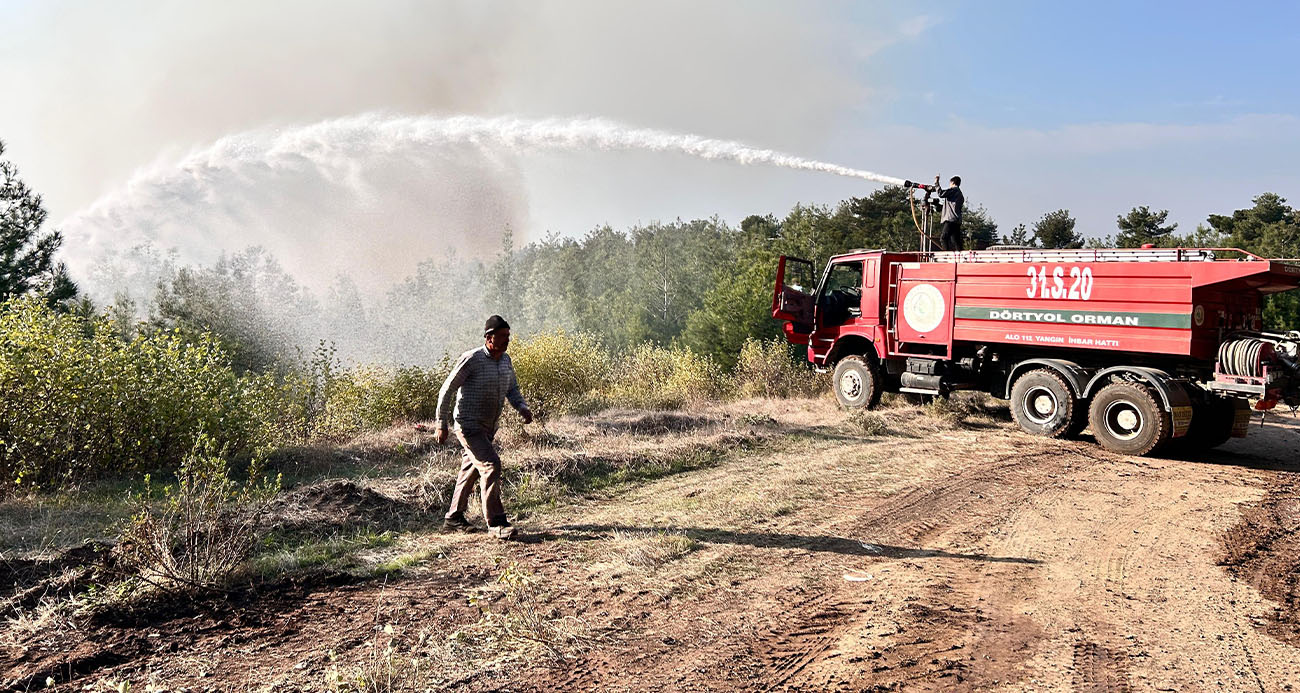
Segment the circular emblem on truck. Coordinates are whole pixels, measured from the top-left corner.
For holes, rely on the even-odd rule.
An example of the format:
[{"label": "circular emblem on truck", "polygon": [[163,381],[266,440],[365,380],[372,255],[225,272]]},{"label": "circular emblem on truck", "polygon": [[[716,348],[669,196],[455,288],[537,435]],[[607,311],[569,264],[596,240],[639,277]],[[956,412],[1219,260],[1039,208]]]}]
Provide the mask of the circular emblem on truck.
[{"label": "circular emblem on truck", "polygon": [[1195,325],[1199,327],[1203,325],[1205,320],[1205,309],[1203,305],[1196,305],[1193,313]]},{"label": "circular emblem on truck", "polygon": [[941,324],[945,316],[945,303],[943,295],[935,286],[928,284],[918,284],[909,291],[903,303],[903,317],[908,326],[920,334],[931,331]]}]

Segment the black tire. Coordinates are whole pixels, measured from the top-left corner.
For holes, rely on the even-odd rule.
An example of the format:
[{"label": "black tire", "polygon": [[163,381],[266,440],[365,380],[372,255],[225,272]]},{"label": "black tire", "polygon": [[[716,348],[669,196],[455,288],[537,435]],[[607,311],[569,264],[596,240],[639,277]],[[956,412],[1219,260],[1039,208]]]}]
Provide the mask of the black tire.
[{"label": "black tire", "polygon": [[1016,380],[1012,388],[1010,398],[1010,408],[1013,419],[1021,429],[1030,434],[1047,437],[1061,438],[1078,433],[1080,429],[1074,429],[1082,418],[1083,403],[1076,398],[1072,390],[1060,375],[1049,369],[1038,369],[1027,372]]},{"label": "black tire", "polygon": [[1066,438],[1077,438],[1088,426],[1088,411],[1087,402],[1083,400],[1077,400],[1071,423],[1063,437]]},{"label": "black tire", "polygon": [[832,387],[840,404],[847,408],[875,408],[881,399],[882,391],[882,383],[878,369],[874,363],[864,356],[852,355],[844,358],[836,365],[832,381]]},{"label": "black tire", "polygon": [[1132,382],[1117,382],[1105,386],[1093,396],[1089,411],[1089,420],[1094,436],[1102,447],[1113,452],[1130,455],[1146,455],[1155,450],[1170,439],[1172,424],[1170,414],[1164,410],[1149,388]]},{"label": "black tire", "polygon": [[1203,400],[1194,403],[1192,420],[1184,437],[1172,439],[1171,443],[1180,453],[1192,453],[1217,447],[1227,442],[1231,437],[1235,421],[1236,405],[1235,400],[1214,395],[1206,395]]}]

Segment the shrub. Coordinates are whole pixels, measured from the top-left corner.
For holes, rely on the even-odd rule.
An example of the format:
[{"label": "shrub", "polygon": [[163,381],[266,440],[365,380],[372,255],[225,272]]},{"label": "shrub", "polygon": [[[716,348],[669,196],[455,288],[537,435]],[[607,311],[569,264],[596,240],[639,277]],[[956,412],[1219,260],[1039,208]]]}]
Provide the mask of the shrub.
[{"label": "shrub", "polygon": [[371,366],[362,366],[345,371],[335,377],[327,391],[323,412],[314,431],[318,435],[333,437],[351,435],[364,430],[379,429],[404,420],[432,419],[436,413],[438,392],[445,374],[432,369],[409,367],[394,369]]},{"label": "shrub", "polygon": [[720,397],[724,392],[722,369],[714,361],[683,347],[662,347],[644,343],[619,360],[613,372],[609,395],[610,402],[621,406],[647,408],[675,408]]},{"label": "shrub", "polygon": [[434,367],[424,368],[411,366],[396,368],[373,366],[344,367],[337,358],[333,347],[322,342],[310,359],[303,359],[278,380],[276,403],[278,410],[265,412],[266,420],[273,423],[277,440],[284,442],[306,442],[317,438],[340,439],[367,430],[383,428],[400,421],[429,419],[435,416],[439,389],[451,367],[450,357],[446,356]]},{"label": "shrub", "polygon": [[792,356],[790,346],[783,340],[757,340],[749,339],[742,345],[732,377],[737,395],[743,397],[756,397],[779,398],[795,396],[812,396],[822,389],[823,381],[804,363],[798,363]]},{"label": "shrub", "polygon": [[258,479],[257,465],[250,465],[248,480],[241,485],[230,478],[224,451],[218,450],[211,439],[202,437],[177,472],[177,486],[163,488],[163,502],[157,506],[150,501],[149,480],[146,476],[146,493],[140,497],[138,510],[123,532],[119,544],[123,566],[145,582],[165,590],[182,592],[220,589],[250,558],[258,540],[264,517],[280,485],[279,479],[270,483]]},{"label": "shrub", "polygon": [[608,379],[611,368],[611,356],[593,336],[581,334],[572,335],[560,331],[535,335],[511,347],[511,357],[521,389],[534,413],[543,420],[565,412],[589,409]]},{"label": "shrub", "polygon": [[0,475],[0,485],[62,484],[92,476],[175,466],[205,432],[219,445],[241,455],[269,441],[269,431],[256,414],[271,407],[277,395],[271,378],[236,375],[224,350],[206,334],[191,343],[175,332],[147,332],[124,342],[108,319],[90,319],[55,312],[36,300],[24,299],[0,305]]}]

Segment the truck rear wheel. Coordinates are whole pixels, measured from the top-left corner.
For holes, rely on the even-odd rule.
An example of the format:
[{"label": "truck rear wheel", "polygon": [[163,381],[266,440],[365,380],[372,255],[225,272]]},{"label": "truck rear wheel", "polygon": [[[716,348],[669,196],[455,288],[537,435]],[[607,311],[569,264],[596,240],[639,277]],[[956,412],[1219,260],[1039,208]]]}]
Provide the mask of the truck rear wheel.
[{"label": "truck rear wheel", "polygon": [[841,405],[848,408],[873,408],[879,403],[882,393],[881,380],[878,369],[873,362],[863,356],[853,355],[841,359],[835,369],[832,384],[836,396]]},{"label": "truck rear wheel", "polygon": [[1038,369],[1029,372],[1017,379],[1011,391],[1010,406],[1012,417],[1022,430],[1034,435],[1059,438],[1077,434],[1082,427],[1077,425],[1081,419],[1082,403],[1076,399],[1070,387],[1059,375],[1048,369]]},{"label": "truck rear wheel", "polygon": [[1149,389],[1145,386],[1129,382],[1117,382],[1105,386],[1093,396],[1089,411],[1089,421],[1094,435],[1099,443],[1109,451],[1131,455],[1146,455],[1170,439],[1172,423],[1169,413],[1164,411]]}]

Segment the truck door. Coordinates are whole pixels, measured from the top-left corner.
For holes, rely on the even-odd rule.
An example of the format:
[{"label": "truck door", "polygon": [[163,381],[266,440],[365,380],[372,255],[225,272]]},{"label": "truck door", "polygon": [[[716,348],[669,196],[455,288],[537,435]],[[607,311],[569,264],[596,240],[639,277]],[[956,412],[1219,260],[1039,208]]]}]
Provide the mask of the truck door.
[{"label": "truck door", "polygon": [[799,258],[782,256],[779,261],[772,307],[772,316],[777,319],[791,322],[796,332],[806,334],[812,331],[814,315],[816,284],[812,262]]}]

